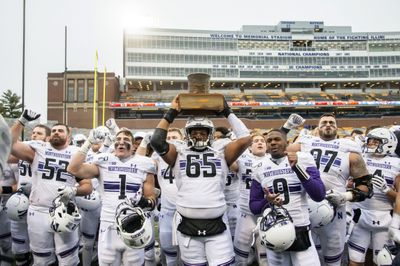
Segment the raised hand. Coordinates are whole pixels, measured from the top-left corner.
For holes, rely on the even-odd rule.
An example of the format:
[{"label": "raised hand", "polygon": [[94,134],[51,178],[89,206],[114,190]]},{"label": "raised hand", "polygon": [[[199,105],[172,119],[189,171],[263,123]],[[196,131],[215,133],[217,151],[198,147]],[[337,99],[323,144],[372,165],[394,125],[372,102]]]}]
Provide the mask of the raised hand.
[{"label": "raised hand", "polygon": [[291,114],[285,123],[283,127],[287,128],[288,129],[294,129],[302,125],[305,121],[305,119],[301,116],[297,114]]},{"label": "raised hand", "polygon": [[21,124],[25,126],[28,123],[37,119],[42,115],[40,114],[35,112],[29,109],[25,109],[22,114],[19,118],[18,120]]}]

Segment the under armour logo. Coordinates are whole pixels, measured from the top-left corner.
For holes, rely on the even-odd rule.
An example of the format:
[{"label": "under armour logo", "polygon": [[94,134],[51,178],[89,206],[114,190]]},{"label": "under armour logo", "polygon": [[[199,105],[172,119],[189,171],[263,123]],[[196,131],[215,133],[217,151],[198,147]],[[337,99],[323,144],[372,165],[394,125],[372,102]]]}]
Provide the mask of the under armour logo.
[{"label": "under armour logo", "polygon": [[380,225],[380,221],[372,221],[372,224],[375,225],[375,224]]},{"label": "under armour logo", "polygon": [[206,230],[198,230],[198,235],[201,236],[201,235],[206,236]]}]

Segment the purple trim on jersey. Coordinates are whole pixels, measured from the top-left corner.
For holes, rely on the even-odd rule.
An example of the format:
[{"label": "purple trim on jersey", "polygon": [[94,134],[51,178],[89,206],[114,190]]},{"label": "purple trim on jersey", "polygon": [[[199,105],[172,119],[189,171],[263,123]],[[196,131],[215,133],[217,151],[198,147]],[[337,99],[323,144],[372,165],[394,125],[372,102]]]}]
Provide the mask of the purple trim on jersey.
[{"label": "purple trim on jersey", "polygon": [[365,254],[366,250],[366,249],[361,246],[358,245],[353,242],[349,241],[348,242],[348,247],[358,252]]},{"label": "purple trim on jersey", "polygon": [[[119,192],[120,190],[120,182],[108,181],[104,181],[104,190],[106,191],[115,192]],[[142,185],[140,185],[133,183],[127,183],[126,186],[126,191],[128,192],[132,192],[134,193],[138,191],[141,186]]]},{"label": "purple trim on jersey", "polygon": [[340,255],[330,256],[324,256],[324,261],[327,263],[332,263],[340,261],[342,256],[342,253],[338,254]]},{"label": "purple trim on jersey", "polygon": [[17,244],[22,244],[26,243],[26,240],[25,239],[21,239],[13,237],[11,239],[13,240],[11,241]]},{"label": "purple trim on jersey", "polygon": [[90,239],[94,239],[95,237],[95,235],[93,234],[89,234],[82,231],[81,232],[82,236],[84,236],[86,238]]},{"label": "purple trim on jersey", "polygon": [[145,252],[146,251],[153,249],[155,245],[155,241],[152,241],[154,242],[150,242],[147,246],[145,246],[144,250],[145,248]]},{"label": "purple trim on jersey", "polygon": [[47,257],[51,256],[52,252],[38,252],[32,251],[32,254],[39,257]]},{"label": "purple trim on jersey", "polygon": [[63,251],[58,254],[61,258],[64,258],[70,255],[74,252],[79,248],[79,241],[75,246],[70,249]]},{"label": "purple trim on jersey", "polygon": [[325,187],[320,177],[320,175],[319,170],[315,167],[307,167],[306,171],[310,178],[302,183],[303,186],[306,191],[312,200],[318,202],[322,201],[325,197],[326,196],[326,192]]},{"label": "purple trim on jersey", "polygon": [[260,258],[266,258],[267,256],[267,254],[265,253],[261,253],[259,254]]},{"label": "purple trim on jersey", "polygon": [[9,233],[11,232],[0,235],[0,239],[8,238],[11,237],[11,233]]},{"label": "purple trim on jersey", "polygon": [[233,264],[235,261],[235,257],[232,258],[227,262],[220,264],[217,265],[219,266],[226,266],[233,265]]},{"label": "purple trim on jersey", "polygon": [[265,198],[264,192],[262,187],[260,183],[257,181],[253,179],[252,184],[250,190],[250,194],[249,207],[251,212],[255,215],[261,214],[261,213],[268,203],[268,202]]},{"label": "purple trim on jersey", "polygon": [[244,258],[248,258],[249,254],[249,252],[246,252],[241,250],[236,247],[234,247],[234,253],[239,256]]},{"label": "purple trim on jersey", "polygon": [[173,257],[177,257],[177,251],[167,251],[164,249],[162,249],[162,250],[166,256]]}]

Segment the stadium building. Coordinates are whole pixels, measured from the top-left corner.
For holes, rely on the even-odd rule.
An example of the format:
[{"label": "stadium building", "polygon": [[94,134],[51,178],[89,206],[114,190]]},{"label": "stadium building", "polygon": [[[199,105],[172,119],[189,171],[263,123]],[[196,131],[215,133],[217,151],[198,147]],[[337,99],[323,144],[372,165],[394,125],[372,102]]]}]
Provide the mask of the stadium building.
[{"label": "stadium building", "polygon": [[[399,120],[400,112],[400,32],[353,32],[350,26],[326,26],[320,21],[281,21],[278,25],[268,26],[245,25],[238,31],[171,29],[150,28],[139,31],[125,31],[123,45],[124,58],[123,63],[124,74],[120,81],[120,96],[109,103],[109,107],[116,118],[123,124],[132,124],[127,120],[140,119],[144,124],[146,119],[159,119],[173,98],[178,93],[187,91],[187,75],[191,73],[202,72],[211,74],[211,92],[218,92],[224,94],[239,116],[243,118],[250,127],[263,127],[263,121],[271,119],[273,127],[294,112],[299,113],[314,122],[323,112],[336,112],[338,118],[351,119],[344,124],[355,126],[359,118],[374,119],[374,123],[387,124]],[[147,123],[154,127],[156,122]]]}]

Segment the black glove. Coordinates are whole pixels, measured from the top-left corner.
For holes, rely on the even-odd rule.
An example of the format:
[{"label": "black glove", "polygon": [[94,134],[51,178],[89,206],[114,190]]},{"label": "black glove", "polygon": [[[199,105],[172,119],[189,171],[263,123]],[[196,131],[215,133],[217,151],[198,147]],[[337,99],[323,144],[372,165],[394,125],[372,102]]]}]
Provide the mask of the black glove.
[{"label": "black glove", "polygon": [[26,124],[37,119],[42,115],[40,114],[28,109],[25,109],[19,119],[18,119],[21,124],[25,126],[25,124]]},{"label": "black glove", "polygon": [[224,109],[216,114],[218,115],[222,115],[227,118],[231,113],[233,113],[232,109],[230,107],[227,102],[225,98],[224,99]]}]

